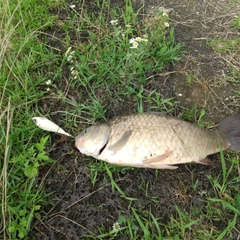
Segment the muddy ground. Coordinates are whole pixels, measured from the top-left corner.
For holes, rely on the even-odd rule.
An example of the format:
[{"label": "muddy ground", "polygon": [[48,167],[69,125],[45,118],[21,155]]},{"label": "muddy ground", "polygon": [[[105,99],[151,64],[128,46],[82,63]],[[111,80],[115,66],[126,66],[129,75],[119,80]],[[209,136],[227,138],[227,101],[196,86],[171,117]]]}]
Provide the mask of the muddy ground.
[{"label": "muddy ground", "polygon": [[[225,0],[195,1],[180,0],[176,1],[145,1],[144,11],[146,13],[160,7],[163,7],[170,10],[170,16],[175,27],[176,41],[183,43],[183,50],[182,61],[170,67],[166,74],[155,75],[150,88],[158,90],[164,98],[173,97],[180,102],[179,106],[191,108],[195,106],[199,109],[204,108],[207,113],[204,120],[218,123],[225,115],[235,112],[239,112],[239,106],[237,97],[233,90],[237,87],[225,80],[224,76],[231,73],[231,64],[215,52],[207,44],[207,39],[212,38],[218,35],[226,36],[230,35],[229,25],[233,15],[239,13],[240,9],[229,10],[230,2]],[[101,173],[94,187],[89,177],[90,171],[85,162],[97,161],[82,155],[74,148],[74,143],[72,139],[68,139],[64,142],[58,143],[51,153],[51,157],[57,160],[56,164],[47,169],[42,169],[39,175],[39,183],[43,183],[44,189],[47,193],[54,192],[49,199],[49,204],[44,207],[45,214],[40,221],[36,221],[30,236],[36,239],[90,239],[84,236],[90,231],[97,234],[97,228],[102,225],[110,230],[121,214],[127,218],[132,215],[128,201],[121,196],[118,191],[112,191],[111,184],[106,173]],[[129,169],[124,173],[114,174],[114,179],[126,196],[138,199],[133,201],[131,206],[139,210],[143,214],[151,209],[153,215],[163,224],[167,223],[170,217],[177,215],[175,205],[183,212],[190,212],[195,205],[203,209],[206,194],[213,191],[212,186],[207,176],[217,177],[221,171],[221,166],[218,154],[209,157],[215,162],[213,167],[191,164],[182,165],[175,171],[164,170],[159,172],[157,178],[153,169]],[[108,110],[108,116],[124,113],[128,113],[136,107],[120,105],[116,103],[111,103],[112,110]],[[226,215],[226,222],[220,222],[209,221],[209,229],[214,228],[223,230],[228,220]],[[195,73],[193,84],[188,84],[186,80],[186,73]],[[198,184],[195,191],[192,186],[198,179]],[[52,142],[56,141],[58,137],[52,134]],[[134,2],[137,7],[141,4],[139,0]],[[187,235],[185,239],[192,239]],[[147,195],[144,189],[148,188]],[[237,232],[233,239],[237,236]]]}]

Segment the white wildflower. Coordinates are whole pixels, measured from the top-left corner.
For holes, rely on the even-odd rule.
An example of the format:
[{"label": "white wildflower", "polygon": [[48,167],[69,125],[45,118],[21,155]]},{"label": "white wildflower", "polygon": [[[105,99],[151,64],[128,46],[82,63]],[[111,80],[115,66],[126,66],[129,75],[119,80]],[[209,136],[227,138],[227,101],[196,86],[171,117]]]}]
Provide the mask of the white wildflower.
[{"label": "white wildflower", "polygon": [[142,38],[141,37],[137,37],[134,39],[138,42],[141,42],[142,40]]},{"label": "white wildflower", "polygon": [[127,28],[131,28],[132,26],[129,24],[126,25]]},{"label": "white wildflower", "polygon": [[72,58],[73,60],[73,55],[69,55],[67,58],[67,61],[71,62]]},{"label": "white wildflower", "polygon": [[66,58],[68,56],[70,52],[72,47],[70,46],[65,53]]},{"label": "white wildflower", "polygon": [[77,6],[74,4],[73,4],[69,6],[72,10],[73,9]]},{"label": "white wildflower", "polygon": [[76,70],[72,70],[71,73],[73,75],[77,75],[77,71]]},{"label": "white wildflower", "polygon": [[165,11],[163,14],[163,16],[168,17],[168,15]]},{"label": "white wildflower", "polygon": [[115,222],[113,225],[113,230],[118,231],[116,230],[120,230],[120,226],[118,222]]},{"label": "white wildflower", "polygon": [[132,44],[136,41],[135,38],[133,38],[129,40],[129,43]]},{"label": "white wildflower", "polygon": [[50,79],[45,82],[46,85],[50,85],[51,84],[51,80]]},{"label": "white wildflower", "polygon": [[143,35],[142,41],[143,41],[147,42],[148,40],[148,36],[147,35]]},{"label": "white wildflower", "polygon": [[46,91],[50,91],[50,88],[47,88]]},{"label": "white wildflower", "polygon": [[166,22],[163,24],[167,27],[169,27],[170,26],[168,22]]},{"label": "white wildflower", "polygon": [[139,44],[136,40],[135,42],[133,42],[131,47],[129,48],[137,48]]},{"label": "white wildflower", "polygon": [[118,23],[118,20],[112,20],[111,19],[110,24],[115,25],[119,24]]},{"label": "white wildflower", "polygon": [[71,69],[71,74],[74,78],[75,80],[78,74],[77,70],[73,69],[72,71]]}]

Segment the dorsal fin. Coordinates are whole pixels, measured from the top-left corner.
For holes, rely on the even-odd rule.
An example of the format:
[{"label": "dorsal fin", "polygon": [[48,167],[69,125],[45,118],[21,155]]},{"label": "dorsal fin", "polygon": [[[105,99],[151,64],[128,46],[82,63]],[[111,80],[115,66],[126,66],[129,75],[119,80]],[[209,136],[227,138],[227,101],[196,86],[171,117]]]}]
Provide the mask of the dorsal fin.
[{"label": "dorsal fin", "polygon": [[162,116],[167,116],[167,114],[163,112],[159,112],[151,111],[147,113],[150,114]]}]

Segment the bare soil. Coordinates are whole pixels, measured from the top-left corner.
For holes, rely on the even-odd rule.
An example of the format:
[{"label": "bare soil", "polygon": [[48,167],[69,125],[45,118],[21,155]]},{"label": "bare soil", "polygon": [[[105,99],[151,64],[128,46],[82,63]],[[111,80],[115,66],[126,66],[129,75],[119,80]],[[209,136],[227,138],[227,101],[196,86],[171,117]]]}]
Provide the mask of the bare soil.
[{"label": "bare soil", "polygon": [[[183,48],[182,61],[169,67],[165,73],[157,75],[150,81],[148,86],[149,90],[157,89],[164,98],[173,97],[180,102],[179,106],[190,108],[195,106],[199,109],[204,108],[207,113],[204,120],[217,123],[226,115],[239,111],[239,106],[237,95],[234,91],[237,87],[226,81],[224,76],[229,75],[232,67],[228,60],[223,58],[208,46],[207,40],[220,35],[226,37],[231,35],[229,25],[233,16],[239,9],[229,10],[230,2],[226,0],[194,1],[183,0],[173,1],[145,1],[144,12],[150,12],[157,8],[162,7],[170,10],[170,15],[175,28],[176,42],[182,42]],[[128,207],[130,202],[121,196],[117,190],[112,191],[111,184],[106,173],[100,174],[94,187],[89,176],[90,171],[86,164],[90,161],[95,162],[96,160],[81,155],[74,147],[73,139],[68,139],[64,142],[58,143],[51,153],[51,158],[58,160],[50,169],[46,168],[42,169],[39,175],[39,184],[43,183],[44,189],[47,193],[53,193],[49,198],[48,205],[44,206],[45,215],[41,219],[36,221],[30,235],[32,239],[90,239],[85,236],[90,231],[97,234],[98,227],[103,226],[110,231],[120,215],[127,217],[133,215]],[[142,216],[150,209],[153,215],[163,224],[167,223],[171,216],[177,216],[175,205],[184,213],[192,211],[195,206],[204,211],[206,202],[206,194],[210,195],[214,192],[207,175],[217,177],[221,171],[221,165],[218,154],[209,157],[214,163],[213,167],[191,164],[181,165],[176,171],[160,170],[156,178],[155,170],[149,169],[130,169],[123,173],[115,173],[113,177],[126,196],[138,199],[132,202],[131,206],[139,210]],[[107,110],[109,118],[124,113],[130,113],[135,107],[109,100],[111,108]],[[214,228],[223,230],[227,223],[229,217],[226,213],[226,220],[219,222],[209,220],[209,229]],[[195,76],[192,83],[188,83],[186,79],[186,73],[194,73]],[[52,134],[52,142],[57,141],[58,136]],[[140,7],[140,1],[135,1],[136,7]],[[198,184],[195,190],[192,186],[198,180]],[[116,1],[112,4],[117,4],[122,1]],[[55,110],[60,110],[58,105]],[[148,189],[147,194],[143,189]]]}]

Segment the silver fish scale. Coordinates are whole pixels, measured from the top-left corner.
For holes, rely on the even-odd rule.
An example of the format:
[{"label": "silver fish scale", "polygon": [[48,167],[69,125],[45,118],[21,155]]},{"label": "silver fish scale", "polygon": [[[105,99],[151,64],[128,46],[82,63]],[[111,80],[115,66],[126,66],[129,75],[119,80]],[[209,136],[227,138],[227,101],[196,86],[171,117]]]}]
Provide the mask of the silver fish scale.
[{"label": "silver fish scale", "polygon": [[[225,139],[224,135],[218,128],[213,131],[200,128],[192,124],[179,119],[160,114],[150,114],[146,113],[144,114],[133,115],[117,118],[109,122],[111,129],[108,145],[104,150],[97,158],[113,163],[117,163],[121,165],[139,165],[143,166],[145,164],[152,166],[162,164],[173,164],[190,162],[195,161],[197,162],[203,159],[208,155],[219,151],[219,140],[224,150],[230,145]],[[124,134],[127,130],[131,132],[130,137],[124,139]],[[119,142],[122,136],[122,139],[119,144]]]}]

